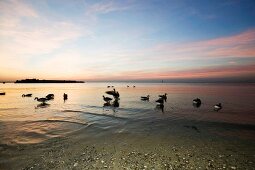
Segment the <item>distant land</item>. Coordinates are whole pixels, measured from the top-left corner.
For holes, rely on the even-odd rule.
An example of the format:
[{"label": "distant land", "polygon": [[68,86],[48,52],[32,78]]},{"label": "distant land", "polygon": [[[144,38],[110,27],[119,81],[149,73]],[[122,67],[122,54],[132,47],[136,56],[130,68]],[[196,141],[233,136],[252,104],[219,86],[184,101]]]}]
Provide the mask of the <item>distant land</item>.
[{"label": "distant land", "polygon": [[46,80],[32,79],[25,79],[23,80],[16,80],[15,84],[16,83],[84,83],[84,81],[67,80]]}]

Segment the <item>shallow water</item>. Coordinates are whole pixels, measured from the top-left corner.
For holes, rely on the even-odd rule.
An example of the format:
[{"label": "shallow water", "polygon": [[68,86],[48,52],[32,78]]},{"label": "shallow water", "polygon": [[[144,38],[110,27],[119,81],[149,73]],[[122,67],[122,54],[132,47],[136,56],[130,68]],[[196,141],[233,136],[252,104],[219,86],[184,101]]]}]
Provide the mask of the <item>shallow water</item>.
[{"label": "shallow water", "polygon": [[[172,122],[184,122],[185,127],[192,129],[193,124],[199,127],[213,127],[208,130],[220,136],[242,137],[254,140],[255,112],[255,84],[186,84],[138,83],[134,84],[122,83],[95,83],[73,84],[0,84],[0,91],[6,92],[6,96],[0,96],[0,144],[6,144],[39,143],[52,138],[62,136],[66,136],[85,128],[91,128],[95,136],[110,130],[111,133],[130,132],[130,131],[142,134],[150,128],[151,133],[169,133],[168,125]],[[104,92],[113,88],[107,88],[107,85],[113,85],[120,94],[119,107],[108,106],[104,107],[104,103],[102,95],[108,96]],[[50,93],[56,94],[54,100],[49,101],[47,105],[42,105],[33,98],[38,97],[44,97]],[[163,109],[156,107],[156,102],[158,95],[168,93],[166,102]],[[202,100],[202,104],[198,109],[192,105],[192,100],[198,97]],[[213,106],[220,102],[223,104],[223,108],[217,112],[213,110]],[[150,101],[141,101],[139,96],[146,96],[150,95]],[[34,97],[21,97],[21,94],[32,93]],[[228,130],[219,132],[215,127],[221,127]],[[63,96],[64,92],[68,94],[68,100],[64,101]],[[131,86],[128,89],[127,84]]]}]

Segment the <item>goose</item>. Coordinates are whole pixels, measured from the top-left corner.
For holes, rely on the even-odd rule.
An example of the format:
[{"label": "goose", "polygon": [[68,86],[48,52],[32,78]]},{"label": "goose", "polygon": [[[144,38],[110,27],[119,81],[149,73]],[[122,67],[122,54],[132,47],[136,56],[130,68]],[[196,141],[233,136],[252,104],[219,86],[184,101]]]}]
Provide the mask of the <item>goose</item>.
[{"label": "goose", "polygon": [[216,111],[220,111],[218,110],[222,109],[222,105],[223,104],[219,103],[215,105],[214,106],[214,110]]},{"label": "goose", "polygon": [[197,98],[193,100],[193,104],[201,104],[201,100],[198,98]]},{"label": "goose", "polygon": [[115,99],[112,104],[113,107],[119,107],[119,101]]},{"label": "goose", "polygon": [[116,92],[116,90],[114,89],[111,91],[106,91],[105,93],[110,95],[114,95]]},{"label": "goose", "polygon": [[48,94],[46,97],[47,101],[48,100],[54,99],[54,94]]},{"label": "goose", "polygon": [[44,103],[49,100],[46,98],[41,98],[35,97],[34,101],[35,100],[38,100],[36,101]]},{"label": "goose", "polygon": [[114,95],[113,93],[114,98],[119,98],[119,95],[120,97],[118,90]]},{"label": "goose", "polygon": [[135,86],[134,84],[133,88],[137,87]]},{"label": "goose", "polygon": [[104,93],[111,95],[115,98],[119,98],[119,92],[117,92],[114,88],[113,91],[107,91]]},{"label": "goose", "polygon": [[22,97],[32,97],[32,94],[23,94]]},{"label": "goose", "polygon": [[113,99],[109,97],[105,97],[103,94],[103,100],[108,103],[109,102]]},{"label": "goose", "polygon": [[149,100],[150,95],[146,95],[148,96],[141,96],[141,100]]},{"label": "goose", "polygon": [[158,96],[166,101],[167,97],[167,93],[163,94],[165,95],[160,95]]},{"label": "goose", "polygon": [[164,99],[162,98],[160,98],[157,100],[156,101],[159,105],[163,105],[164,103]]},{"label": "goose", "polygon": [[68,98],[68,96],[65,92],[63,96],[64,100],[67,100]]}]

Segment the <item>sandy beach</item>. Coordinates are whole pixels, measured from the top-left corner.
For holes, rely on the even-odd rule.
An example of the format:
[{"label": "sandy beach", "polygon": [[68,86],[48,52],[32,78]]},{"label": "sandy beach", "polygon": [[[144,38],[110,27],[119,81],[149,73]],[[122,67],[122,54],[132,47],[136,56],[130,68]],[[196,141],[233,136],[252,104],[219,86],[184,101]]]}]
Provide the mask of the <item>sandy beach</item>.
[{"label": "sandy beach", "polygon": [[[170,122],[169,130],[160,132],[150,127],[149,124],[143,126],[148,126],[142,130],[145,132],[141,135],[139,131],[132,133],[131,131],[127,132],[112,133],[112,129],[105,130],[98,133],[96,127],[87,128],[76,132],[66,137],[57,137],[38,144],[20,145],[13,146],[7,145],[0,145],[0,151],[1,156],[0,165],[0,169],[117,169],[209,169],[254,169],[255,165],[254,159],[255,157],[255,149],[254,140],[250,140],[238,138],[233,138],[230,136],[221,137],[212,133],[208,134],[208,129],[204,129],[203,125],[196,126],[197,129],[190,125],[195,122]],[[158,124],[153,122],[155,126],[163,124]]]}]

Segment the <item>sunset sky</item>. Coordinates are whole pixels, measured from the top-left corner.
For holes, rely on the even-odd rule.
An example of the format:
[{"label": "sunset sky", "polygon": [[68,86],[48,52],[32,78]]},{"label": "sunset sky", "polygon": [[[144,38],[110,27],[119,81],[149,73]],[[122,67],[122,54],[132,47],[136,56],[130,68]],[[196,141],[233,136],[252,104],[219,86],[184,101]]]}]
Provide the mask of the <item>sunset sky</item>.
[{"label": "sunset sky", "polygon": [[0,0],[0,81],[10,81],[27,78],[52,79],[70,79],[90,81],[128,80],[140,80],[144,81],[157,80],[196,80],[200,79],[207,80],[238,80],[252,81],[255,77],[255,0],[182,0],[115,0],[102,1],[94,0]]}]

